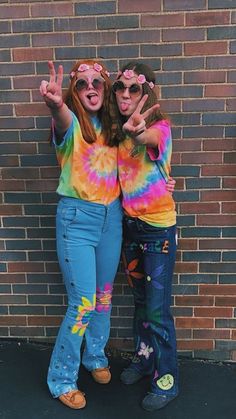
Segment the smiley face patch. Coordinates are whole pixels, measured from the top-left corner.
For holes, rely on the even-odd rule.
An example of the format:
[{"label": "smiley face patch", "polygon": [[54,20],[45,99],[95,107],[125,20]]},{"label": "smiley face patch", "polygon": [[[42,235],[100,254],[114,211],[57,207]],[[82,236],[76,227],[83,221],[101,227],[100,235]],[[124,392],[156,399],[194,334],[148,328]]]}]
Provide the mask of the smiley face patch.
[{"label": "smiley face patch", "polygon": [[174,383],[174,378],[173,376],[169,374],[166,374],[160,378],[156,381],[157,386],[162,390],[169,390],[173,387]]}]

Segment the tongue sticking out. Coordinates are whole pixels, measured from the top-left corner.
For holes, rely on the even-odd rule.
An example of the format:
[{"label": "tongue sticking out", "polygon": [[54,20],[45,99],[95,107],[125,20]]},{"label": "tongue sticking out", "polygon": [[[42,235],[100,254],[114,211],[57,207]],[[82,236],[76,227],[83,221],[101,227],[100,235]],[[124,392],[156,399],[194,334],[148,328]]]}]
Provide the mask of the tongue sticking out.
[{"label": "tongue sticking out", "polygon": [[98,102],[98,96],[91,96],[90,99],[90,101],[92,105],[96,105]]},{"label": "tongue sticking out", "polygon": [[128,103],[121,103],[120,106],[122,111],[126,111],[128,109],[129,105]]}]

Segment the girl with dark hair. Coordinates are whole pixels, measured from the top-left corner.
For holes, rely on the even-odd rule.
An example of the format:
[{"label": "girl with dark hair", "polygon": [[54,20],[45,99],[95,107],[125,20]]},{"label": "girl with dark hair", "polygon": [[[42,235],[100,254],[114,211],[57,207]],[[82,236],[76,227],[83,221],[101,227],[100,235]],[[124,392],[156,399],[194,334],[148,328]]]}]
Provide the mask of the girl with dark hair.
[{"label": "girl with dark hair", "polygon": [[147,65],[135,62],[130,62],[123,67],[112,87],[113,123],[113,130],[119,143],[118,156],[118,169],[122,195],[122,205],[125,212],[123,238],[123,259],[129,283],[133,292],[135,305],[134,324],[135,355],[129,367],[122,372],[121,381],[128,385],[136,382],[146,375],[151,375],[151,383],[150,392],[143,398],[142,405],[145,410],[152,411],[164,407],[178,395],[178,372],[174,321],[171,312],[171,290],[176,251],[176,217],[175,204],[171,194],[166,188],[170,173],[171,150],[172,146],[170,121],[160,110],[157,100],[155,84],[155,74]]},{"label": "girl with dark hair", "polygon": [[117,173],[117,147],[111,145],[111,123],[109,115],[110,84],[109,75],[103,64],[94,60],[85,60],[76,62],[70,74],[70,84],[63,101],[62,94],[63,67],[59,66],[57,76],[53,63],[49,62],[50,81],[41,81],[40,91],[52,115],[52,137],[61,171],[57,192],[60,196],[57,211],[56,222],[57,250],[59,262],[68,296],[68,309],[59,331],[50,362],[47,381],[51,394],[70,408],[77,409],[85,407],[86,403],[84,393],[79,390],[77,385],[78,373],[81,361],[80,357],[81,345],[84,335],[85,339],[85,347],[82,357],[82,363],[91,373],[95,381],[102,384],[108,383],[111,377],[104,349],[109,337],[112,288],[120,257],[122,233],[122,211],[119,197],[120,189]]}]

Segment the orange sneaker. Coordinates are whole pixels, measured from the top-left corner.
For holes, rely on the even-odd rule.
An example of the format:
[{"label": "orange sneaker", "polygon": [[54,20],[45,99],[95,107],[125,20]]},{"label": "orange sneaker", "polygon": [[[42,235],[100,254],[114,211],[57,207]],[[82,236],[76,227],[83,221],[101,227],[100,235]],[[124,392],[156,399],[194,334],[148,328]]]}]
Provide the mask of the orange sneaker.
[{"label": "orange sneaker", "polygon": [[69,392],[61,395],[59,396],[59,400],[64,404],[69,407],[73,409],[79,409],[84,408],[86,404],[86,400],[83,393],[81,391],[77,390],[73,390]]},{"label": "orange sneaker", "polygon": [[111,374],[109,370],[109,367],[104,367],[106,368],[98,368],[91,371],[92,376],[94,380],[98,383],[103,384],[107,384],[110,382],[111,378]]}]

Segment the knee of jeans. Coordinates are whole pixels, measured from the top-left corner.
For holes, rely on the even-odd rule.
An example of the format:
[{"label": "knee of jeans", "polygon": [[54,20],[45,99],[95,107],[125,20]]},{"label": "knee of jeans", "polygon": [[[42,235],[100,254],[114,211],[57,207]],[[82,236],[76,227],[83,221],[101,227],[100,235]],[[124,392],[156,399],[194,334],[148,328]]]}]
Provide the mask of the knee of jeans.
[{"label": "knee of jeans", "polygon": [[107,311],[109,311],[111,307],[112,291],[112,286],[110,283],[106,283],[108,284],[105,284],[104,289],[98,288],[97,287],[96,298],[96,307],[95,307],[98,312]]}]

